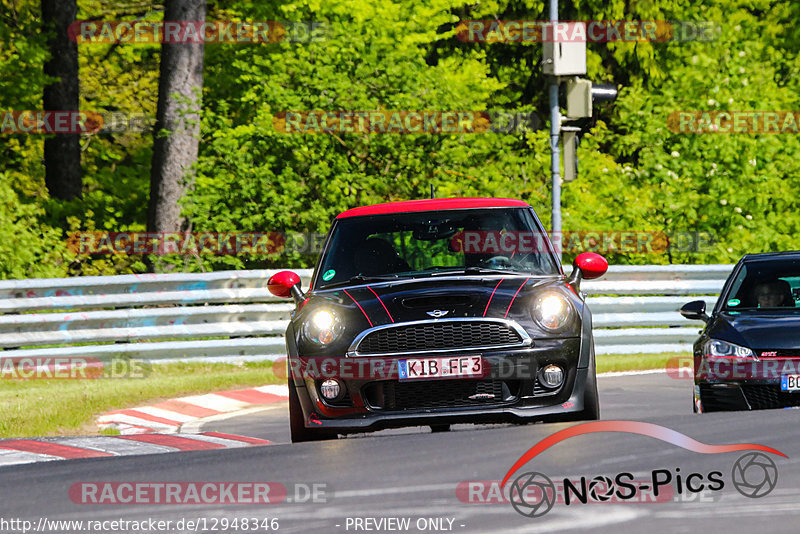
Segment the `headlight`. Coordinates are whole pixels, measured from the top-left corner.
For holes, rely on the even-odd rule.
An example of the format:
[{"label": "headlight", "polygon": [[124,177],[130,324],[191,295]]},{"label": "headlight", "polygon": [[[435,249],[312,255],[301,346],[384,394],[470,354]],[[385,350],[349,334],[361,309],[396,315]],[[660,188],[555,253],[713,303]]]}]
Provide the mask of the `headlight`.
[{"label": "headlight", "polygon": [[342,332],[343,326],[336,313],[331,310],[322,308],[312,312],[304,324],[303,331],[306,338],[310,341],[321,346],[325,346],[333,342]]},{"label": "headlight", "polygon": [[534,302],[533,315],[535,321],[547,331],[556,332],[562,330],[568,323],[571,313],[571,306],[565,297],[558,293],[552,292],[547,292],[537,297]]},{"label": "headlight", "polygon": [[756,358],[754,352],[749,348],[720,340],[711,339],[705,343],[705,355],[711,357],[744,358]]}]

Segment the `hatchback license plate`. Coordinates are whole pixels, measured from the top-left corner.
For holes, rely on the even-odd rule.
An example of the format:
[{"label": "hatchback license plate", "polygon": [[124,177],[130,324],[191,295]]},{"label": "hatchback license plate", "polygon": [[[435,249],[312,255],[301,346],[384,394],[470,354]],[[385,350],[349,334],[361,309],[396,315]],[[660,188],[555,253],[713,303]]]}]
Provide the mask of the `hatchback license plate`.
[{"label": "hatchback license plate", "polygon": [[482,376],[483,368],[483,362],[481,356],[460,356],[456,357],[443,357],[399,360],[399,379],[403,380],[414,379],[447,378],[470,378]]},{"label": "hatchback license plate", "polygon": [[793,392],[800,391],[800,374],[790,374],[788,375],[782,375],[781,380],[781,390]]}]

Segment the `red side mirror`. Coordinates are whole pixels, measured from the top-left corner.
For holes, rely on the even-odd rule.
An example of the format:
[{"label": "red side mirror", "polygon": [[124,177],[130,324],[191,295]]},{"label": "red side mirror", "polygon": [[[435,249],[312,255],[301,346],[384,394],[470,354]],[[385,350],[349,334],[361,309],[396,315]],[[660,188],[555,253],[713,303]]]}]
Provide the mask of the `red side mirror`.
[{"label": "red side mirror", "polygon": [[604,257],[598,254],[589,252],[578,254],[573,263],[573,269],[580,269],[583,279],[595,279],[600,277],[606,273],[608,268],[608,262]]},{"label": "red side mirror", "polygon": [[297,274],[291,271],[280,271],[270,277],[267,284],[268,290],[275,296],[282,298],[288,298],[292,297],[292,289],[296,286],[300,284],[301,280]]}]

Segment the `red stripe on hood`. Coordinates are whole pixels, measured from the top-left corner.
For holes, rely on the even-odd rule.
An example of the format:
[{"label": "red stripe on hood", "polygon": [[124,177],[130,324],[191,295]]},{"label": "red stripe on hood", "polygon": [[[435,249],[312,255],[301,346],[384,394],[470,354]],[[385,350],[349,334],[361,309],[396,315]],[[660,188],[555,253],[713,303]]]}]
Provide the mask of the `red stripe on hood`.
[{"label": "red stripe on hood", "polygon": [[491,302],[496,291],[500,284],[503,282],[504,278],[503,279],[502,277],[493,290],[487,303],[485,309],[483,313],[483,317],[485,317]]},{"label": "red stripe on hood", "polygon": [[372,322],[367,314],[363,308],[349,292],[345,289],[342,290],[353,300],[353,301],[361,311],[367,320],[371,328],[374,326]]},{"label": "red stripe on hood", "polygon": [[527,277],[519,287],[518,289],[512,298],[507,309],[505,313],[504,318],[506,318],[514,301],[521,290],[530,278],[531,277]]},{"label": "red stripe on hood", "polygon": [[384,310],[385,310],[391,321],[393,323],[395,322],[391,314],[378,294],[369,286],[366,287],[373,293],[380,303]]}]

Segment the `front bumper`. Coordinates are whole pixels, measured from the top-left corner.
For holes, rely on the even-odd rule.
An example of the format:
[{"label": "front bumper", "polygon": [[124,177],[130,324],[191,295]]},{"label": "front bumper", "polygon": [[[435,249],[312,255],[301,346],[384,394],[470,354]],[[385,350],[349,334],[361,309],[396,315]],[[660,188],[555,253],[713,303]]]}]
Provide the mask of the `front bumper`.
[{"label": "front bumper", "polygon": [[781,391],[781,377],[785,374],[800,374],[799,361],[794,359],[774,358],[741,361],[718,359],[711,361],[707,358],[695,357],[695,374],[694,401],[697,411],[705,412],[743,410],[755,410],[800,407],[800,392]]},{"label": "front bumper", "polygon": [[[329,429],[345,433],[396,427],[433,424],[513,422],[556,420],[584,410],[584,394],[590,368],[578,368],[581,338],[548,340],[537,340],[533,347],[510,350],[483,351],[481,355],[492,371],[489,375],[480,379],[444,379],[422,380],[377,379],[367,376],[341,378],[348,395],[341,401],[333,404],[323,400],[319,392],[321,379],[307,376],[295,377],[294,381],[305,417],[307,428]],[[565,371],[564,383],[556,389],[546,389],[537,378],[539,369],[550,363],[561,366]],[[474,391],[495,393],[490,397],[486,394],[471,398]],[[426,355],[405,355],[396,359],[436,356]],[[306,365],[310,363],[310,358],[300,358]]]},{"label": "front bumper", "polygon": [[729,381],[707,382],[701,382],[695,385],[695,402],[701,412],[751,410],[774,409],[796,407],[800,407],[800,392],[788,392],[780,390],[780,380],[771,379],[734,382]]}]

